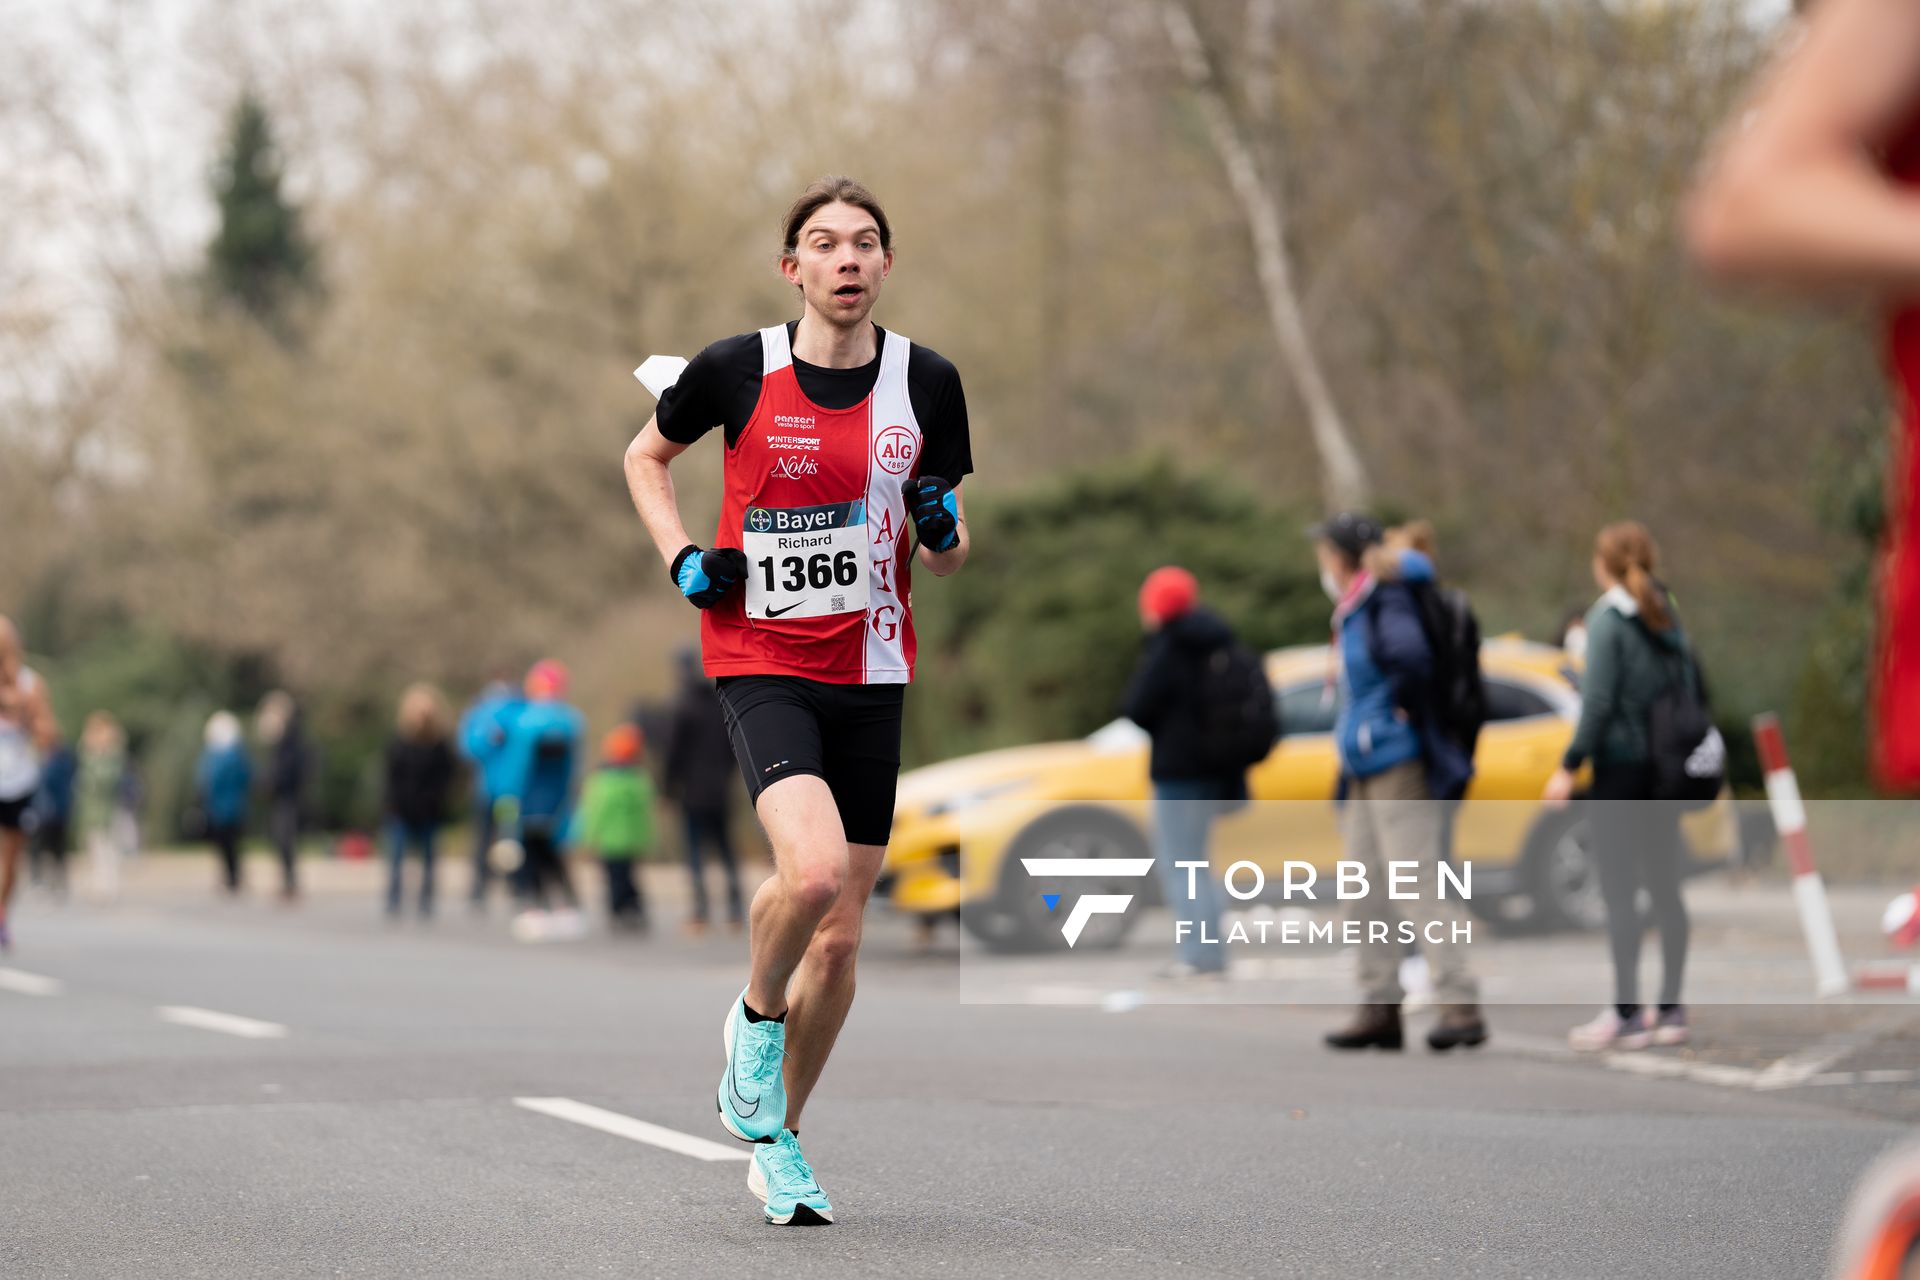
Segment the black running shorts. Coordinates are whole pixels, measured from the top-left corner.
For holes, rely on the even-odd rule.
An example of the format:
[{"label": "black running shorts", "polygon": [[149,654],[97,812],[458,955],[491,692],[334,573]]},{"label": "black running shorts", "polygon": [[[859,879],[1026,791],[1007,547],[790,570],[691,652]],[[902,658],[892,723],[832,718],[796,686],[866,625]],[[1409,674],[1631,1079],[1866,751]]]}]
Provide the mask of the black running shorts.
[{"label": "black running shorts", "polygon": [[823,778],[835,801],[849,843],[886,845],[891,828],[899,769],[905,685],[899,684],[864,685],[830,684],[792,676],[750,675],[719,678],[716,683],[732,747],[752,801],[782,777],[806,774]]},{"label": "black running shorts", "polygon": [[31,795],[14,800],[0,801],[0,830],[19,831],[23,829],[24,815],[31,802]]}]

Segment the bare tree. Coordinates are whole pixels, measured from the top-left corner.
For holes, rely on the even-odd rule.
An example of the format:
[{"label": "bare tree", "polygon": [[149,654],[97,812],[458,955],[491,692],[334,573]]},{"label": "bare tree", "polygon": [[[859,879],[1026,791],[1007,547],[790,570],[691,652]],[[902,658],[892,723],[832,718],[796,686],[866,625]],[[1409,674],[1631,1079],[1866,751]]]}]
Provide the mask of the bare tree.
[{"label": "bare tree", "polygon": [[1310,337],[1293,280],[1285,242],[1285,206],[1276,182],[1262,175],[1255,155],[1222,84],[1219,68],[1202,39],[1185,0],[1163,0],[1160,15],[1187,82],[1198,99],[1212,141],[1245,214],[1254,247],[1256,266],[1277,345],[1307,410],[1311,433],[1320,458],[1322,496],[1333,510],[1363,506],[1370,498],[1371,486],[1362,460],[1337,406]]}]

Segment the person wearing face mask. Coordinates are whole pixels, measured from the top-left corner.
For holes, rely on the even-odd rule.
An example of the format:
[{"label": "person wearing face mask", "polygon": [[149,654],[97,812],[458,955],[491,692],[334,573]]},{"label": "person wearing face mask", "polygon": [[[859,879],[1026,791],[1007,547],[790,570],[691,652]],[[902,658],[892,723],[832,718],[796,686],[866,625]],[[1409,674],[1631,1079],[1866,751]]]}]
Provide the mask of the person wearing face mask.
[{"label": "person wearing face mask", "polygon": [[1434,595],[1434,572],[1429,556],[1412,547],[1387,548],[1382,525],[1363,513],[1340,513],[1312,530],[1323,588],[1335,603],[1333,630],[1343,696],[1335,727],[1346,860],[1365,866],[1369,893],[1350,903],[1367,936],[1357,949],[1362,1002],[1351,1022],[1324,1037],[1337,1050],[1402,1049],[1401,924],[1416,924],[1442,1014],[1426,1038],[1434,1051],[1483,1044],[1488,1036],[1467,954],[1456,926],[1465,924],[1458,901],[1426,893],[1413,914],[1387,895],[1387,864],[1417,863],[1416,884],[1434,885],[1445,844],[1448,801],[1462,794],[1472,774],[1472,756],[1441,723],[1439,686],[1444,674],[1424,597]]}]

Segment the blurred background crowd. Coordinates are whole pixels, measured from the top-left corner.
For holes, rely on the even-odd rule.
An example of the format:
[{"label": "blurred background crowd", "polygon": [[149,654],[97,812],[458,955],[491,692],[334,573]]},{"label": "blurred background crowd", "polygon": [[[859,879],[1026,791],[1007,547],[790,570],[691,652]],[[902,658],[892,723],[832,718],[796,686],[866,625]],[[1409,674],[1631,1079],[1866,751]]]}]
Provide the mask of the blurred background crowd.
[{"label": "blurred background crowd", "polygon": [[[1687,277],[1671,216],[1711,129],[1769,47],[1780,6],[1650,2],[1307,6],[1240,0],[1123,9],[1072,0],[858,5],[746,3],[692,8],[642,0],[330,5],[85,2],[24,12],[0,58],[0,189],[11,231],[0,251],[0,591],[77,751],[80,824],[111,794],[120,837],[169,843],[220,829],[207,789],[207,742],[245,740],[251,832],[280,847],[288,829],[376,832],[388,811],[396,705],[416,680],[464,707],[493,679],[549,656],[567,665],[584,758],[640,703],[666,706],[694,619],[666,590],[621,488],[618,455],[652,407],[627,370],[790,309],[772,262],[775,214],[807,178],[849,166],[885,197],[902,237],[885,323],[934,342],[966,372],[976,443],[974,570],[920,599],[923,681],[908,710],[907,763],[1089,730],[1109,718],[1137,650],[1132,591],[1155,563],[1187,565],[1253,646],[1325,640],[1327,608],[1297,540],[1315,515],[1342,505],[1430,517],[1487,630],[1550,638],[1584,600],[1591,531],[1626,510],[1650,523],[1685,575],[1685,610],[1713,671],[1737,784],[1758,784],[1744,725],[1755,710],[1782,710],[1813,795],[1866,794],[1861,721],[1886,408],[1871,346],[1846,324],[1721,304]],[[690,526],[710,520],[716,457],[689,457]]]}]

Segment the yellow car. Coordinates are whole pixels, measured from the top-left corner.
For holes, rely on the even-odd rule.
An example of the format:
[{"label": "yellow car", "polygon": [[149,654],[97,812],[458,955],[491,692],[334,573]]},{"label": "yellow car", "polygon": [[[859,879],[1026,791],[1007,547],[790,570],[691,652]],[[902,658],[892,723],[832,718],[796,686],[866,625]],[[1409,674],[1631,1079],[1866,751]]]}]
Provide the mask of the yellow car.
[{"label": "yellow car", "polygon": [[[1149,744],[1145,732],[1123,718],[1082,739],[988,752],[911,771],[902,776],[881,890],[897,909],[924,917],[958,912],[965,928],[993,950],[1012,951],[1060,947],[1060,926],[1021,863],[1022,857],[1136,857],[1149,853]],[[1476,751],[1476,775],[1456,825],[1455,858],[1471,865],[1472,907],[1494,921],[1539,927],[1597,927],[1605,913],[1578,810],[1547,811],[1538,800],[1571,737],[1580,709],[1573,668],[1563,650],[1506,636],[1485,642],[1481,657],[1489,714]],[[1342,855],[1333,797],[1339,772],[1332,731],[1336,709],[1328,646],[1304,646],[1274,651],[1266,659],[1284,734],[1272,753],[1248,775],[1254,805],[1217,826],[1212,858],[1217,871],[1242,858],[1265,870],[1269,895],[1279,888],[1282,860],[1306,860],[1327,875]],[[1730,857],[1736,840],[1728,800],[1685,819],[1691,857],[1709,864]],[[1117,946],[1137,913],[1094,916],[1078,945]],[[1156,879],[1123,886],[1152,900],[1158,893]]]}]

